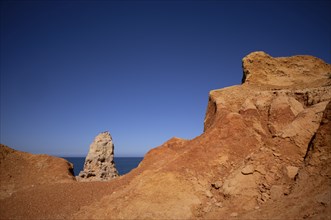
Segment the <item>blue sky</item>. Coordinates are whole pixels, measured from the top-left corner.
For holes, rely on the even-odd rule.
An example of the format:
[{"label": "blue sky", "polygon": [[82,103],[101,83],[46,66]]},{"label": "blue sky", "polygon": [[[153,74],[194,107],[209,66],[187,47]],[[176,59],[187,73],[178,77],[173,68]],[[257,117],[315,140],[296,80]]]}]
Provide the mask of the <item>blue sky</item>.
[{"label": "blue sky", "polygon": [[150,149],[158,146],[174,136],[190,139],[201,134],[203,130],[203,122],[210,90],[240,84],[242,76],[241,59],[250,52],[262,50],[273,56],[286,56],[304,54],[316,56],[329,63],[331,62],[331,1],[1,1],[1,121],[0,142],[16,149],[36,153],[43,153],[66,156],[85,156],[94,137],[100,132],[109,130],[114,139],[116,156],[142,156]]}]

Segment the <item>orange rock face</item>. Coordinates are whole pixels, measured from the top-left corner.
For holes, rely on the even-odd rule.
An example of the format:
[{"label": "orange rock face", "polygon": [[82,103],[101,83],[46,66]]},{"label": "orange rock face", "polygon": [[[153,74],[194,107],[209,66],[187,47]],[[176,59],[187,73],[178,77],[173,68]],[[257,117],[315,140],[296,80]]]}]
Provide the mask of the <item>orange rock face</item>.
[{"label": "orange rock face", "polygon": [[73,175],[73,165],[61,158],[52,157],[47,155],[35,155],[28,153],[17,151],[1,144],[0,147],[0,168],[1,172],[0,185],[0,198],[10,197],[13,193],[30,188],[36,187],[43,184],[72,182],[76,180]]},{"label": "orange rock face", "polygon": [[254,52],[243,58],[243,67],[244,73],[243,80],[245,84],[249,84],[261,86],[265,86],[271,88],[287,88],[294,89],[312,87],[330,86],[330,80],[325,80],[330,78],[331,75],[330,70],[330,65],[315,57],[309,56],[298,56],[274,58],[263,52]]},{"label": "orange rock face", "polygon": [[[242,85],[234,86],[210,92],[204,127],[204,133],[191,140],[173,138],[162,145],[149,151],[139,166],[128,174],[107,182],[84,183],[80,182],[53,184],[51,189],[47,182],[34,189],[35,202],[29,206],[23,205],[14,211],[12,205],[17,203],[24,204],[26,196],[31,192],[27,190],[21,190],[1,199],[0,213],[2,218],[8,218],[18,216],[48,218],[64,217],[68,218],[125,219],[149,218],[156,219],[186,219],[191,218],[226,219],[230,218],[249,219],[264,218],[289,219],[308,218],[327,219],[331,214],[331,197],[330,193],[331,177],[331,86],[331,66],[316,58],[309,56],[298,56],[286,58],[274,58],[262,52],[255,52],[243,58],[244,81]],[[49,210],[37,199],[49,189],[49,202],[54,206]],[[45,208],[46,211],[39,213],[27,211]],[[67,195],[68,201],[62,199],[60,204],[55,202],[62,198]],[[63,192],[57,195],[53,190]]]}]

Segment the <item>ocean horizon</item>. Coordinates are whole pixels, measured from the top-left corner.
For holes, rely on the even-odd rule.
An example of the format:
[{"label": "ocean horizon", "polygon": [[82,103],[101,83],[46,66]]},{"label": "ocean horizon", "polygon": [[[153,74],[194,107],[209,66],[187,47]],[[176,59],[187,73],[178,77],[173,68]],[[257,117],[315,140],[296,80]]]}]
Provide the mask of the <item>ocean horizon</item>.
[{"label": "ocean horizon", "polygon": [[[133,169],[137,167],[138,167],[139,163],[142,161],[143,157],[115,157],[114,159],[116,168],[121,176],[122,175],[123,175],[130,172]],[[73,164],[74,168],[74,175],[77,176],[78,176],[79,172],[83,170],[85,159],[85,157],[60,157],[67,160]]]}]

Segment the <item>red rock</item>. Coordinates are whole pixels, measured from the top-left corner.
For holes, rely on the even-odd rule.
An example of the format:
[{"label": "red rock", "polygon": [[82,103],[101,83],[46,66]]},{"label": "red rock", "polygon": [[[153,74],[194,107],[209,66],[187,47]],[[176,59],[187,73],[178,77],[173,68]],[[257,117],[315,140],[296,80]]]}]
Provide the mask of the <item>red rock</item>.
[{"label": "red rock", "polygon": [[73,165],[64,159],[45,155],[36,155],[14,150],[4,145],[0,144],[0,168],[1,172],[0,185],[0,200],[9,196],[18,191],[44,184],[64,183],[69,182],[74,182],[75,178],[73,175]]},{"label": "red rock", "polygon": [[[48,189],[50,195],[48,201],[52,208],[45,207],[40,195],[46,188],[38,187],[32,191],[23,189],[8,197],[1,200],[0,211],[2,219],[20,216],[44,218],[113,219],[141,219],[145,218],[160,219],[176,218],[181,219],[197,218],[216,219],[222,216],[238,216],[242,219],[270,218],[287,219],[296,219],[311,216],[317,219],[325,219],[331,215],[331,201],[327,196],[330,189],[331,182],[331,80],[329,76],[331,66],[319,59],[309,56],[301,56],[274,58],[262,52],[254,52],[243,59],[244,77],[244,84],[210,91],[204,126],[204,133],[191,140],[174,138],[147,153],[141,164],[128,174],[105,183],[88,183],[74,182],[71,187],[58,182]],[[284,171],[289,166],[300,167],[297,179],[290,179]],[[258,171],[246,176],[240,172],[247,161]],[[223,183],[218,190],[212,184],[221,179]],[[33,194],[35,199],[33,205],[28,205]],[[28,210],[45,210],[39,214]],[[16,210],[12,204],[21,204]],[[213,197],[205,196],[208,190]],[[275,157],[272,149],[278,149]],[[53,190],[62,192],[52,194]],[[67,195],[68,199],[64,199],[63,195]],[[87,201],[82,198],[89,196]]]}]

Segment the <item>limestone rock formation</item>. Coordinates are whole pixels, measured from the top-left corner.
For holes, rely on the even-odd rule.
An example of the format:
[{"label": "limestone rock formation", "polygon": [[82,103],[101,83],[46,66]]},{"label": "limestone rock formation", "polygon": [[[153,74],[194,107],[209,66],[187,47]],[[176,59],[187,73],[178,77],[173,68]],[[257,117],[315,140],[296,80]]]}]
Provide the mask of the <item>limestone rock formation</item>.
[{"label": "limestone rock formation", "polygon": [[[211,91],[206,113],[203,134],[191,140],[173,138],[148,152],[138,167],[129,173],[111,181],[87,183],[75,182],[71,185],[66,183],[53,184],[48,189],[47,203],[45,203],[45,186],[32,189],[18,191],[9,197],[0,200],[0,217],[5,219],[18,217],[33,218],[116,219],[296,219],[330,219],[331,213],[331,79],[331,65],[311,56],[301,56],[274,58],[263,52],[254,52],[243,58],[244,84]],[[31,198],[36,199],[31,203]]]},{"label": "limestone rock formation", "polygon": [[105,181],[110,180],[118,176],[118,172],[115,166],[114,159],[114,145],[112,141],[112,137],[108,131],[98,134],[90,146],[88,154],[85,160],[84,170],[80,172],[77,178],[78,181]]}]

